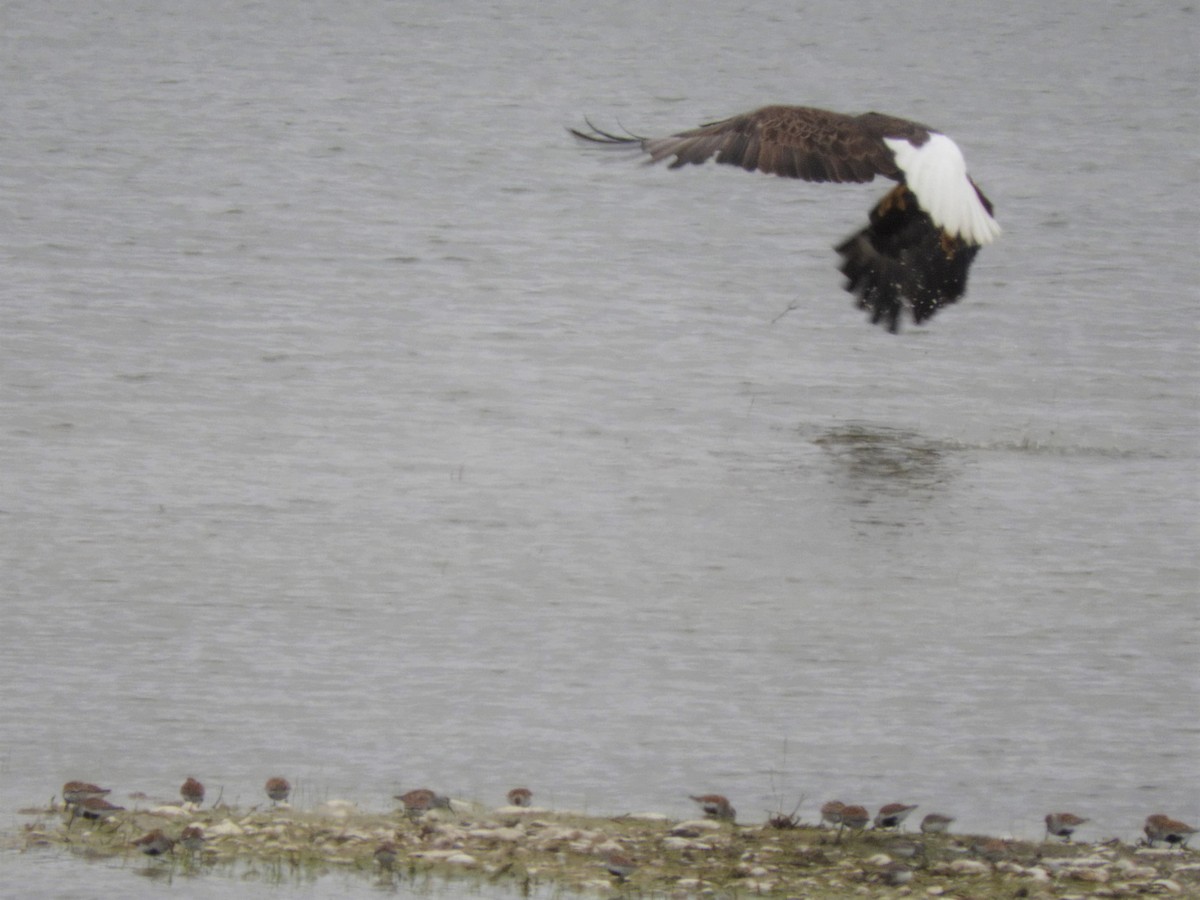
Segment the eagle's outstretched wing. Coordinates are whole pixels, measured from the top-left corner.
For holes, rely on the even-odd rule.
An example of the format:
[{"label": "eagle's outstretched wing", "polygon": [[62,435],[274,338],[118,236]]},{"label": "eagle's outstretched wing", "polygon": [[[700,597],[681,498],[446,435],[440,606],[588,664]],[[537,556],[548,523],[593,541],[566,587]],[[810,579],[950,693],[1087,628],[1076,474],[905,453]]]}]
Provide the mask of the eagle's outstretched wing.
[{"label": "eagle's outstretched wing", "polygon": [[718,121],[668,137],[656,138],[611,134],[589,125],[590,131],[571,130],[578,138],[604,144],[639,145],[656,162],[673,156],[672,169],[713,159],[718,163],[740,166],[744,169],[817,182],[869,182],[877,175],[899,180],[900,171],[889,148],[882,142],[886,136],[920,144],[927,140],[931,130],[917,123],[875,113],[853,116],[810,107],[773,105]]}]

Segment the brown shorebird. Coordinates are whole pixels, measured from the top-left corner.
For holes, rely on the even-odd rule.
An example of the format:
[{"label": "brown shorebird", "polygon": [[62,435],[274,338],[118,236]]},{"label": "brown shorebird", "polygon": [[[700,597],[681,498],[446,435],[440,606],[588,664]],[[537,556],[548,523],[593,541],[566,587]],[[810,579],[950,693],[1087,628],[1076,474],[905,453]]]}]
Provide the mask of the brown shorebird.
[{"label": "brown shorebird", "polygon": [[909,866],[897,861],[893,861],[884,865],[881,870],[881,876],[884,883],[894,886],[898,886],[906,884],[912,880],[913,875],[913,871]]},{"label": "brown shorebird", "polygon": [[205,794],[205,789],[203,784],[193,777],[188,777],[181,787],[180,792],[182,798],[187,803],[198,805],[203,802]]},{"label": "brown shorebird", "polygon": [[268,779],[265,784],[265,790],[269,798],[274,803],[285,802],[289,797],[292,787],[289,781],[285,778],[276,776]]},{"label": "brown shorebird", "polygon": [[820,809],[822,823],[827,822],[834,827],[840,827],[842,824],[842,814],[846,804],[839,800],[831,800],[822,805]]},{"label": "brown shorebird", "polygon": [[841,813],[841,826],[838,833],[838,841],[840,841],[842,830],[847,828],[857,832],[863,830],[870,820],[870,816],[866,808],[859,805],[844,806]]},{"label": "brown shorebird", "polygon": [[911,812],[917,809],[917,805],[909,805],[898,803],[892,803],[884,806],[880,809],[874,820],[875,829],[898,829]]},{"label": "brown shorebird", "polygon": [[518,787],[509,791],[507,795],[507,800],[510,805],[520,807],[527,807],[531,805],[532,797],[532,793],[528,788],[522,787]]},{"label": "brown shorebird", "polygon": [[197,825],[190,825],[184,828],[180,836],[180,842],[186,850],[194,853],[202,850],[204,844],[207,839],[202,827]]},{"label": "brown shorebird", "polygon": [[623,882],[637,869],[637,864],[629,857],[617,851],[612,851],[606,856],[605,867],[608,872],[618,878],[619,881]]},{"label": "brown shorebird", "polygon": [[149,856],[158,856],[171,851],[175,844],[174,840],[166,836],[162,829],[155,829],[132,841],[132,845],[138,848],[143,853]]},{"label": "brown shorebird", "polygon": [[698,795],[690,795],[690,799],[699,804],[705,815],[711,818],[731,822],[735,821],[736,811],[725,796],[717,794]]},{"label": "brown shorebird", "polygon": [[62,795],[66,806],[77,806],[85,800],[91,798],[101,798],[111,793],[110,789],[103,788],[91,783],[73,780],[65,783],[62,788]]},{"label": "brown shorebird", "polygon": [[88,797],[75,806],[82,817],[89,820],[103,821],[114,816],[119,812],[124,811],[124,808],[111,803],[101,797]]},{"label": "brown shorebird", "polygon": [[976,853],[994,864],[1009,859],[1012,853],[1012,847],[1009,842],[994,837],[977,841],[971,845],[971,849]]},{"label": "brown shorebird", "polygon": [[1069,842],[1074,831],[1089,820],[1068,812],[1048,813],[1045,818],[1047,836],[1052,835],[1063,838],[1064,842]]},{"label": "brown shorebird", "polygon": [[1151,846],[1159,842],[1164,842],[1170,845],[1185,848],[1188,840],[1199,830],[1181,821],[1172,819],[1164,814],[1154,814],[1147,818],[1144,827],[1148,842]]},{"label": "brown shorebird", "polygon": [[378,846],[374,852],[374,858],[381,868],[387,871],[391,870],[397,857],[397,846],[392,840],[384,840]]},{"label": "brown shorebird", "polygon": [[411,817],[417,817],[436,808],[451,809],[451,804],[449,798],[426,788],[418,788],[393,797],[403,803],[406,813]]},{"label": "brown shorebird", "polygon": [[948,829],[950,824],[954,822],[956,818],[938,813],[929,813],[922,820],[920,824],[920,829],[923,833],[930,834],[945,833]]}]

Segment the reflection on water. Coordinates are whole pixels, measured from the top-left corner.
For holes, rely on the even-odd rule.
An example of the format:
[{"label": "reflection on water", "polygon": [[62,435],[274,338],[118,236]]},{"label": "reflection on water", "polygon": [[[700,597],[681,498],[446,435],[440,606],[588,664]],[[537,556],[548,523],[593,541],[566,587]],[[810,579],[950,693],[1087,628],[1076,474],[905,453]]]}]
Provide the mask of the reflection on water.
[{"label": "reflection on water", "polygon": [[813,440],[838,464],[836,469],[860,496],[857,502],[866,503],[880,493],[895,495],[917,494],[930,491],[946,484],[954,474],[947,464],[945,448],[914,432],[890,427],[865,424],[847,424],[825,431]]}]

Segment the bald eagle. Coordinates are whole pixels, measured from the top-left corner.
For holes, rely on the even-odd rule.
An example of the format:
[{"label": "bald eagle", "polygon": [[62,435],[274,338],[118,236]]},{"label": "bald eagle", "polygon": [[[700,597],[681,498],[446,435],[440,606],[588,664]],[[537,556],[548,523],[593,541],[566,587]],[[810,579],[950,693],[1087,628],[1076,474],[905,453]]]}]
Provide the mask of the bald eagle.
[{"label": "bald eagle", "polygon": [[961,149],[946,135],[916,122],[874,112],[853,116],[810,107],[771,105],[668,137],[652,138],[602,131],[587,121],[587,130],[568,129],[577,139],[612,147],[640,147],[654,163],[673,156],[670,169],[712,160],[754,171],[817,182],[870,182],[879,174],[899,183],[871,209],[868,225],[836,246],[848,290],[874,322],[895,333],[905,308],[919,324],[965,294],[968,271],[980,247],[994,241],[1000,234],[991,203],[968,175]]}]

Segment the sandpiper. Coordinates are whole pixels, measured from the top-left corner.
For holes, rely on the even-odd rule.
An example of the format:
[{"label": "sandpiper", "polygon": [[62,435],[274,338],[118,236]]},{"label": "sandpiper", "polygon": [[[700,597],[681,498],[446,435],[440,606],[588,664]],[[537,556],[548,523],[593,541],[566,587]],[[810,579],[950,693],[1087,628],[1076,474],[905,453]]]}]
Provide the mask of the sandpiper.
[{"label": "sandpiper", "polygon": [[637,869],[637,864],[629,857],[617,851],[612,851],[606,856],[605,866],[606,870],[611,874],[617,877],[619,881],[623,882]]},{"label": "sandpiper", "polygon": [[132,841],[132,845],[137,847],[145,854],[149,856],[158,856],[170,851],[176,842],[170,838],[160,829],[155,829]]},{"label": "sandpiper", "polygon": [[1144,828],[1150,846],[1160,841],[1185,848],[1188,840],[1199,830],[1179,820],[1175,820],[1164,814],[1155,814],[1147,817]]},{"label": "sandpiper", "polygon": [[834,827],[840,827],[842,824],[842,815],[845,808],[846,804],[839,800],[832,800],[823,804],[820,810],[822,823],[827,822]]},{"label": "sandpiper", "polygon": [[870,816],[866,808],[859,805],[851,805],[843,807],[841,814],[842,819],[841,824],[843,828],[848,828],[854,830],[863,830],[870,820]]},{"label": "sandpiper", "polygon": [[920,829],[923,833],[930,834],[945,833],[948,829],[950,824],[955,821],[954,817],[934,812],[926,815],[922,820],[920,825]]},{"label": "sandpiper", "polygon": [[508,803],[513,806],[522,807],[527,807],[531,805],[532,797],[532,793],[528,788],[522,787],[512,789],[508,792],[507,797]]},{"label": "sandpiper", "polygon": [[273,803],[283,802],[287,801],[291,791],[291,786],[289,781],[285,777],[270,777],[265,784],[265,791]]},{"label": "sandpiper", "polygon": [[913,871],[909,866],[897,861],[893,861],[884,865],[881,870],[882,879],[886,884],[894,886],[904,885],[911,881],[913,876]]},{"label": "sandpiper", "polygon": [[65,783],[62,788],[62,795],[66,806],[77,806],[85,800],[91,798],[101,798],[111,793],[110,789],[103,788],[91,783],[73,780]]},{"label": "sandpiper", "polygon": [[205,794],[205,789],[202,783],[192,777],[188,777],[181,787],[180,792],[182,798],[187,803],[198,805],[203,802]]},{"label": "sandpiper", "polygon": [[994,864],[1006,860],[1011,856],[1012,848],[1008,842],[997,838],[989,838],[976,841],[970,848],[976,853]]},{"label": "sandpiper", "polygon": [[111,803],[101,797],[86,797],[77,806],[79,813],[83,818],[91,820],[105,820],[124,810],[124,808]]},{"label": "sandpiper", "polygon": [[698,795],[690,795],[690,799],[699,804],[705,815],[711,818],[732,822],[736,819],[736,811],[725,796],[717,794]]},{"label": "sandpiper", "polygon": [[1064,842],[1069,842],[1074,831],[1089,820],[1068,812],[1049,813],[1045,817],[1045,822],[1047,835],[1052,835],[1063,838]]},{"label": "sandpiper", "polygon": [[202,827],[198,825],[190,825],[184,828],[180,836],[180,843],[189,851],[194,853],[203,849],[203,846],[207,838]]},{"label": "sandpiper", "polygon": [[891,803],[881,807],[874,820],[874,826],[878,829],[898,829],[905,819],[916,809],[918,805],[908,805],[900,803]]},{"label": "sandpiper", "polygon": [[374,852],[374,858],[382,869],[390,871],[393,866],[397,856],[397,848],[395,843],[390,840],[384,840],[378,846]]},{"label": "sandpiper", "polygon": [[449,809],[451,806],[449,798],[426,788],[418,788],[393,797],[404,805],[406,813],[414,817],[421,815],[435,808],[442,808]]}]

